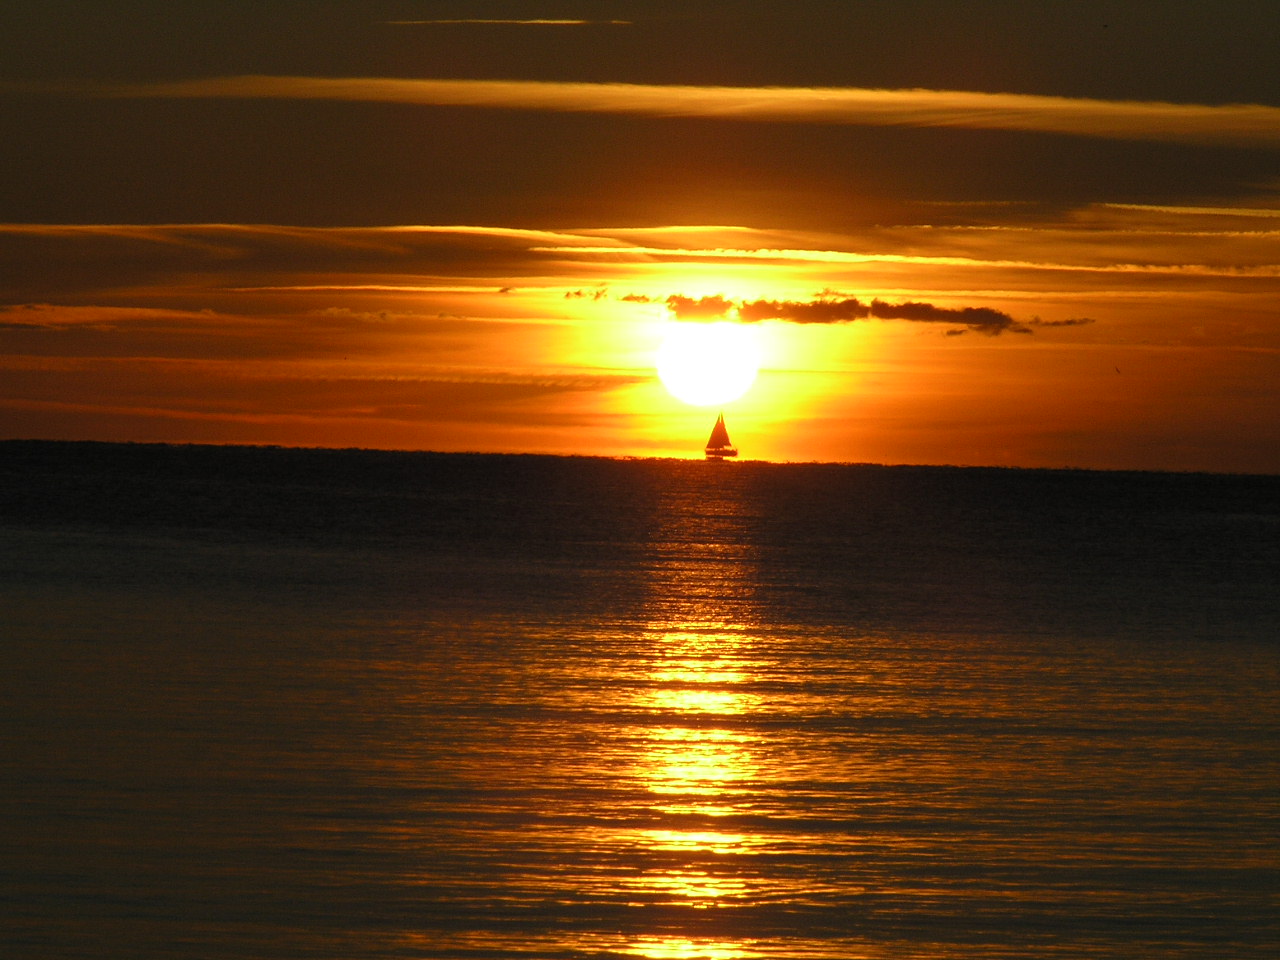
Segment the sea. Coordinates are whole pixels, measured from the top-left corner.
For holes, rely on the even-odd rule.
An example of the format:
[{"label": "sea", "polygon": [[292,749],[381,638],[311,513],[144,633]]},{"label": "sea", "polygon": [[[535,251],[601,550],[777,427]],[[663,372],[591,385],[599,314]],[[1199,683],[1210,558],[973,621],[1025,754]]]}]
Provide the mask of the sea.
[{"label": "sea", "polygon": [[0,956],[22,960],[481,958],[628,960],[1156,958],[1273,959],[1280,956],[1280,477],[1228,475],[457,454],[279,448],[9,441],[0,444]]}]

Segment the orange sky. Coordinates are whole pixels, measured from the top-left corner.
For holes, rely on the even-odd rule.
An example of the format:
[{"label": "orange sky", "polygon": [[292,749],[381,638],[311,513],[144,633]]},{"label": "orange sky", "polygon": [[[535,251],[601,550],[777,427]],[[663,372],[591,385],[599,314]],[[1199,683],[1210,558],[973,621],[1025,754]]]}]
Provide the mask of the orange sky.
[{"label": "orange sky", "polygon": [[[698,456],[717,410],[682,405],[654,377],[654,351],[682,303],[707,297],[721,319],[751,318],[766,359],[754,388],[725,409],[732,436],[746,458],[1280,472],[1280,93],[1272,72],[1251,66],[1280,20],[1231,3],[1213,27],[1187,13],[1154,39],[1137,16],[1099,26],[1088,2],[1038,19],[1000,4],[1006,63],[978,65],[961,50],[927,59],[949,25],[848,5],[842,19],[800,2],[786,19],[764,20],[753,5],[606,4],[617,16],[579,23],[574,3],[541,4],[550,23],[407,23],[404,3],[331,6],[314,22],[292,25],[287,14],[235,23],[200,5],[167,24],[124,19],[111,61],[92,23],[35,12],[19,26],[31,42],[0,77],[0,110],[40,136],[1,147],[16,172],[0,199],[0,437],[256,443],[639,456]],[[906,65],[866,40],[869,28],[921,55]],[[1167,65],[1173,46],[1199,43],[1201,63],[1178,72]],[[164,59],[180,27],[196,39],[196,57]],[[722,41],[705,63],[679,57],[713,34]],[[58,35],[80,54],[35,53]],[[1084,64],[1047,57],[1054,43]],[[994,27],[966,25],[974,44]]]}]

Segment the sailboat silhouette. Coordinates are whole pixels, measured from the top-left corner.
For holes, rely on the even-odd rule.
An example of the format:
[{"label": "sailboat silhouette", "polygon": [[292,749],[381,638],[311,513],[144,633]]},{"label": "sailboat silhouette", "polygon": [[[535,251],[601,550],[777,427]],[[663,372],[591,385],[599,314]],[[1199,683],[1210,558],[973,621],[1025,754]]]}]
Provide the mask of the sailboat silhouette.
[{"label": "sailboat silhouette", "polygon": [[705,448],[705,455],[708,460],[720,460],[727,457],[736,457],[739,453],[730,440],[724,421],[723,412],[721,412],[718,417]]}]

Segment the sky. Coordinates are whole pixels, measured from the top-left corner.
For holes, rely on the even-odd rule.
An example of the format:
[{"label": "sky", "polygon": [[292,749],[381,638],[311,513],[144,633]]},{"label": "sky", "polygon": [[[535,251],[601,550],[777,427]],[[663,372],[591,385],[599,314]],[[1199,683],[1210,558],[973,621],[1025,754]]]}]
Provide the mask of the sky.
[{"label": "sky", "polygon": [[698,458],[720,406],[690,406],[670,394],[654,373],[658,349],[673,326],[727,321],[748,329],[763,361],[751,390],[722,406],[733,439],[746,459],[1280,473],[1280,5],[1269,0],[966,2],[962,0],[719,0],[389,0],[144,3],[8,0],[0,15],[0,438],[267,444]]}]

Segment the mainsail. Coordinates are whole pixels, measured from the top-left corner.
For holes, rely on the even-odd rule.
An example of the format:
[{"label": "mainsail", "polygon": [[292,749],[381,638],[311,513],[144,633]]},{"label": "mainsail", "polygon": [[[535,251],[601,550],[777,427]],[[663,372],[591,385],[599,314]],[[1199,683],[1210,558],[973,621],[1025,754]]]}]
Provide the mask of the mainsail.
[{"label": "mainsail", "polygon": [[737,457],[738,451],[731,443],[724,420],[722,411],[717,419],[705,449],[705,458],[718,460],[727,457]]}]

